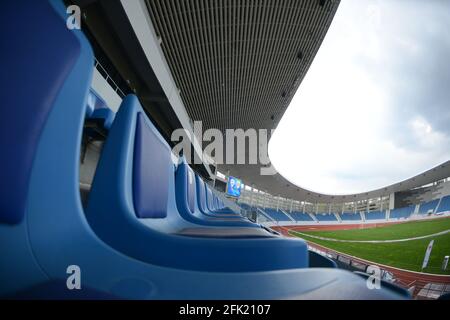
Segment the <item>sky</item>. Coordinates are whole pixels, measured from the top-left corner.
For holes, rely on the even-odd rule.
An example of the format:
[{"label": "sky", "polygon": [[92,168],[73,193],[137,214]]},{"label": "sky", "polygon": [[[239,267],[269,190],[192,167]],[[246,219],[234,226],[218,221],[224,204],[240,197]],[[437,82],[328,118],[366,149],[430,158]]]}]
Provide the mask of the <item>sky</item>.
[{"label": "sky", "polygon": [[274,167],[289,181],[305,189],[326,194],[342,195],[369,191],[402,181],[450,160],[450,1],[393,0],[342,0],[331,26],[309,70],[269,142],[269,156]]}]

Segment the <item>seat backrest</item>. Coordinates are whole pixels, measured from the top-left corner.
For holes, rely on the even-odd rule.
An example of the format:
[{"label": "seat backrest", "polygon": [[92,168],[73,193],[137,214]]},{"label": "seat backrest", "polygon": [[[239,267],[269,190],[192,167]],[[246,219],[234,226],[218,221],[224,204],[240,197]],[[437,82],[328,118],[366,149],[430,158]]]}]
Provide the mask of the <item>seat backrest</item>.
[{"label": "seat backrest", "polygon": [[140,111],[137,116],[133,163],[133,189],[134,205],[136,213],[139,218],[163,218],[167,216],[167,208],[169,188],[169,180],[173,172],[173,163],[171,159],[171,149],[167,143],[156,129],[145,117]]},{"label": "seat backrest", "polygon": [[195,202],[197,197],[196,186],[196,179],[194,171],[190,167],[185,161],[184,157],[181,157],[180,162],[177,168],[176,175],[176,199],[178,208],[180,212],[188,212],[194,215],[196,208],[196,204]]},{"label": "seat backrest", "polygon": [[[0,53],[1,68],[0,79],[2,107],[0,113],[0,147],[2,151],[0,171],[0,223],[14,224],[19,222],[23,219],[28,192],[28,188],[33,162],[42,131],[54,104],[56,97],[77,60],[80,53],[80,45],[76,37],[63,26],[64,22],[51,5],[46,1],[21,1],[4,1],[0,15],[0,21],[2,49]],[[32,17],[39,17],[39,27],[32,27],[36,20]]]},{"label": "seat backrest", "polygon": [[115,113],[110,109],[107,107],[103,108],[95,109],[89,117],[89,118],[94,119],[99,119],[103,120],[103,126],[104,128],[109,130],[110,129],[115,117]]},{"label": "seat backrest", "polygon": [[[103,148],[102,152],[93,181],[87,207],[89,218],[96,228],[109,228],[103,224],[97,226],[98,221],[108,220],[109,211],[105,207],[127,207],[129,212],[136,218],[149,219],[166,218],[169,212],[168,207],[176,207],[174,189],[174,164],[171,157],[172,153],[168,144],[147,116],[135,95],[128,95],[122,102]],[[114,200],[110,199],[113,193]]]},{"label": "seat backrest", "polygon": [[217,195],[216,196],[216,207],[217,209],[221,209],[220,199],[219,199]]},{"label": "seat backrest", "polygon": [[439,206],[435,211],[437,213],[441,212],[450,211],[450,195],[446,196],[445,196],[442,198],[441,199]]},{"label": "seat backrest", "polygon": [[203,180],[197,175],[196,176],[196,183],[197,199],[198,207],[202,213],[206,213],[209,211],[207,205],[206,193],[205,184]]},{"label": "seat backrest", "polygon": [[205,182],[205,188],[207,208],[211,211],[213,211],[215,210],[213,202],[213,195],[211,190],[207,184]]}]

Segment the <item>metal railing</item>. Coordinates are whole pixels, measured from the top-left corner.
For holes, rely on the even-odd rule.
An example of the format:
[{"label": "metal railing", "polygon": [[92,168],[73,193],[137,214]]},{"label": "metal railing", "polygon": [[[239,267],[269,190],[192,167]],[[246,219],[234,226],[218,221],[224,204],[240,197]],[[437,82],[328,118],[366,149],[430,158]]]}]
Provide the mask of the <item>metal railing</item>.
[{"label": "metal railing", "polygon": [[122,98],[126,97],[124,93],[112,78],[106,70],[100,63],[96,58],[94,61],[94,66],[108,83],[109,84],[110,84],[113,90]]}]

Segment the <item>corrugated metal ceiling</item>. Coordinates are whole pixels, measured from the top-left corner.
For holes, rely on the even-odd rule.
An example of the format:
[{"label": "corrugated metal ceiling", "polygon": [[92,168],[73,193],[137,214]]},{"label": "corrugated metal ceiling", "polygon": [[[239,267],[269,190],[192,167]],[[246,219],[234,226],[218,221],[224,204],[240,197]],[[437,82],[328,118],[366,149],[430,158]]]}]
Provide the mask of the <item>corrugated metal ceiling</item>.
[{"label": "corrugated metal ceiling", "polygon": [[188,113],[192,120],[202,120],[204,129],[215,128],[222,130],[229,128],[275,128],[305,75],[328,29],[339,3],[338,1],[250,0],[245,1],[227,0],[147,0],[148,9],[157,34],[161,39],[161,46],[170,67]]}]

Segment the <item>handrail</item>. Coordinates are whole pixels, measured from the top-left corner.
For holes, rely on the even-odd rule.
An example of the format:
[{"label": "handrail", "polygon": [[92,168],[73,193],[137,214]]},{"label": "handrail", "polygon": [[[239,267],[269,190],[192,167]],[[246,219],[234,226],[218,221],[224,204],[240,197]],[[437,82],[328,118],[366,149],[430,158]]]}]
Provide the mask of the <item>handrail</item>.
[{"label": "handrail", "polygon": [[112,87],[115,92],[122,98],[126,97],[124,93],[120,88],[115,82],[106,70],[100,63],[96,58],[94,61],[94,67],[97,69],[105,74],[106,74],[106,77],[104,77],[107,82],[110,83],[108,80],[110,80],[111,81],[113,85]]}]

